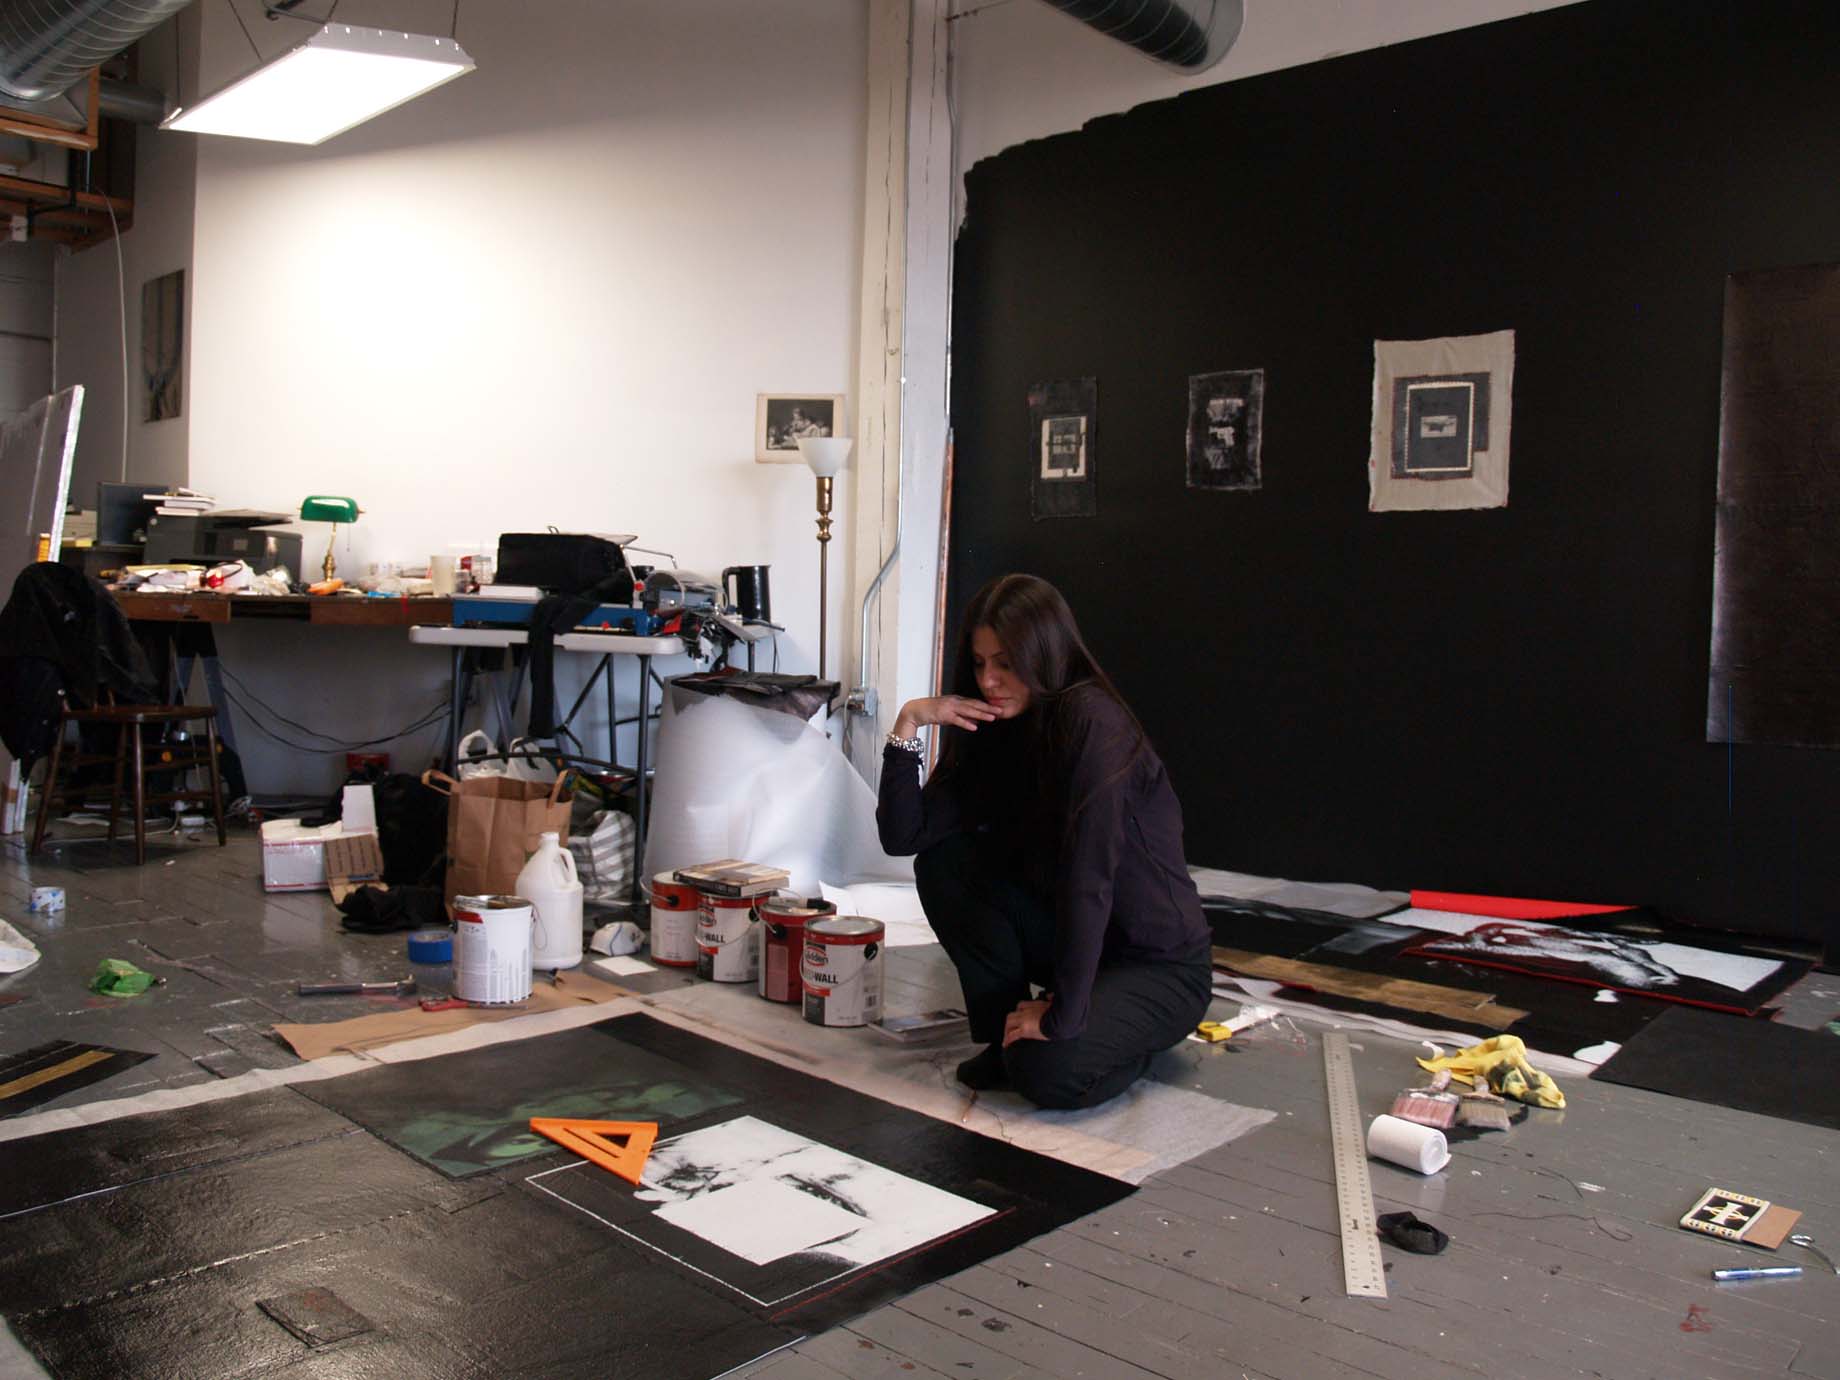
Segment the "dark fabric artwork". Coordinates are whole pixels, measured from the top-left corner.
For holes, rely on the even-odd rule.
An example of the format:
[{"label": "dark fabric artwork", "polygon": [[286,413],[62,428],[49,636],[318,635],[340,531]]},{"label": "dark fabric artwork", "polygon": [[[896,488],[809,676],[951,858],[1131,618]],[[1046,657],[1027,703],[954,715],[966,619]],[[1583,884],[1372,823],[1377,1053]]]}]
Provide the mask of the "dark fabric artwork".
[{"label": "dark fabric artwork", "polygon": [[1031,515],[1036,519],[1059,517],[1089,517],[1096,514],[1095,461],[1096,421],[1096,378],[1037,383],[1028,389]]},{"label": "dark fabric artwork", "polygon": [[1188,379],[1187,487],[1229,491],[1257,491],[1262,485],[1262,434],[1265,376],[1262,368],[1194,375]]},{"label": "dark fabric artwork", "polygon": [[1840,314],[1840,264],[1734,273],[1726,279],[1711,647],[1707,710],[1708,741],[1840,748],[1840,560]]}]

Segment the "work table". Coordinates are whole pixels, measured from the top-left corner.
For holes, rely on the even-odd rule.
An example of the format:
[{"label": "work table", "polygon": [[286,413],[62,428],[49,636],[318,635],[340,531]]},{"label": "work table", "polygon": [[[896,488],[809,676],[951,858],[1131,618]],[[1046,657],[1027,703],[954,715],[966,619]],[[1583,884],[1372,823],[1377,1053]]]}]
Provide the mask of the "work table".
[{"label": "work table", "polygon": [[368,597],[226,594],[214,591],[118,591],[113,595],[128,618],[133,621],[226,623],[234,620],[269,619],[335,626],[394,627],[452,624],[452,599],[445,597]]}]

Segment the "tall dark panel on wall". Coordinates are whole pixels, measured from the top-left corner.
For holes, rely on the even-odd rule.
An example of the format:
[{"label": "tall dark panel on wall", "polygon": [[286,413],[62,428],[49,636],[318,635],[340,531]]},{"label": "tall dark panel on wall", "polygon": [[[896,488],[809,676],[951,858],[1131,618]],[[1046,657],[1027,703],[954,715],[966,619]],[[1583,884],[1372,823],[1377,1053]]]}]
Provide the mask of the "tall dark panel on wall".
[{"label": "tall dark panel on wall", "polygon": [[[1840,6],[1797,0],[1671,4],[1594,1],[1189,93],[1010,150],[971,169],[956,276],[951,604],[1003,570],[1032,570],[1057,581],[1168,761],[1186,809],[1190,860],[1266,875],[1655,905],[1685,920],[1822,940],[1840,924],[1840,752],[1706,742],[1724,281],[1731,272],[1840,261]],[[1375,339],[1409,340],[1515,330],[1511,497],[1506,509],[1370,514],[1366,478]],[[1032,522],[1028,386],[1041,379],[1096,379],[1107,454],[1093,518]],[[1190,489],[1184,481],[1189,376],[1263,369],[1262,487],[1249,491]]]}]

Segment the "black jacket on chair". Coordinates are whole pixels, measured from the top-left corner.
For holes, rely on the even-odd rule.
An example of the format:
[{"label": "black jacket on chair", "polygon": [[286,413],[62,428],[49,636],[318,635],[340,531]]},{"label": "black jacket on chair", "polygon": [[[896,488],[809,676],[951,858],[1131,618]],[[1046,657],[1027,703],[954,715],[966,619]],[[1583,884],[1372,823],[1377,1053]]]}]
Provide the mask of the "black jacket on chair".
[{"label": "black jacket on chair", "polygon": [[77,706],[92,707],[106,690],[120,703],[149,703],[157,701],[157,686],[145,655],[119,605],[101,582],[77,569],[54,562],[38,562],[18,575],[10,597],[0,612],[0,740],[25,768],[49,751],[55,736],[62,696]]}]

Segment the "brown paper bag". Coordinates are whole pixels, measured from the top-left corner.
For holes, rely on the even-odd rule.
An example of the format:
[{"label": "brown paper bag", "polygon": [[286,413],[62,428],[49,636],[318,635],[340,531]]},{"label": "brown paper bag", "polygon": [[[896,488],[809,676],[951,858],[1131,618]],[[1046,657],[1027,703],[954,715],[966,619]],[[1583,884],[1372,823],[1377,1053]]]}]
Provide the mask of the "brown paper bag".
[{"label": "brown paper bag", "polygon": [[449,796],[445,896],[450,912],[455,895],[510,894],[525,863],[536,850],[543,832],[556,832],[564,845],[568,841],[572,792],[566,790],[573,774],[564,770],[553,784],[528,782],[501,776],[479,776],[458,780],[433,770],[423,773],[423,783]]}]

